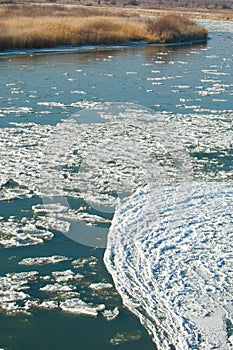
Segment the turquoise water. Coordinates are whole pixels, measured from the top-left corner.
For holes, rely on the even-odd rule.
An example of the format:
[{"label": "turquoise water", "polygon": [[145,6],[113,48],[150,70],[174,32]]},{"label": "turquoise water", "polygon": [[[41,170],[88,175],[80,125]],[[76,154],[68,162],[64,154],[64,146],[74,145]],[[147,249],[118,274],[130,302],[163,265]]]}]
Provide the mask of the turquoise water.
[{"label": "turquoise water", "polygon": [[[96,51],[40,54],[35,53],[0,55],[0,73],[1,77],[0,96],[0,152],[1,156],[0,179],[0,275],[0,347],[6,350],[28,349],[107,349],[149,350],[155,348],[150,336],[137,318],[124,307],[103,262],[105,240],[99,246],[91,243],[90,236],[98,236],[100,231],[107,233],[114,210],[108,205],[119,193],[120,186],[124,196],[131,194],[145,181],[142,172],[151,162],[146,157],[157,137],[155,127],[158,114],[171,123],[174,138],[178,129],[183,128],[182,135],[189,150],[194,176],[198,180],[232,181],[232,135],[233,91],[232,77],[233,45],[233,27],[232,23],[206,22],[211,38],[206,44],[176,47],[110,47]],[[119,163],[119,170],[124,176],[115,187],[117,176],[109,177],[93,192],[92,181],[103,165],[103,158],[111,166]],[[72,305],[72,300],[81,300],[96,316],[84,315]],[[22,259],[61,256],[61,262],[50,261],[22,263]],[[118,310],[110,321],[104,311],[94,309],[103,304],[106,310]],[[111,192],[102,209],[97,202],[97,197]],[[77,220],[73,235],[63,227],[66,221],[73,223]],[[78,180],[77,175],[81,165],[85,179]],[[92,283],[105,283],[100,289],[91,288]],[[133,157],[135,146],[138,141],[137,157]],[[48,204],[57,204],[50,212]],[[34,275],[19,273],[37,271]],[[53,273],[69,271],[60,276]],[[50,308],[42,303],[50,301]],[[56,194],[52,193],[57,185]],[[112,160],[109,154],[115,155]],[[70,290],[63,289],[68,285]]]}]

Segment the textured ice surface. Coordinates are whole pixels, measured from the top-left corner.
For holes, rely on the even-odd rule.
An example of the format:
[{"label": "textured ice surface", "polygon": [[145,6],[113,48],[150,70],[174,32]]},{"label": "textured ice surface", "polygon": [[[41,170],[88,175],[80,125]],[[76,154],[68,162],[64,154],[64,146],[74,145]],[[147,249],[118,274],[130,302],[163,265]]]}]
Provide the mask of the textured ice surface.
[{"label": "textured ice surface", "polygon": [[[67,210],[66,205],[54,199],[54,203],[46,203],[46,197],[73,198],[83,198],[87,203],[106,206],[115,205],[117,201],[117,196],[125,196],[131,194],[140,186],[153,181],[163,181],[165,177],[171,181],[179,179],[180,175],[186,177],[191,175],[191,168],[195,169],[194,176],[200,178],[230,178],[232,174],[232,168],[221,163],[221,157],[228,154],[232,139],[232,118],[229,112],[221,113],[221,117],[216,113],[205,115],[198,114],[176,115],[157,113],[141,106],[128,103],[102,103],[83,101],[76,105],[86,109],[70,119],[62,121],[55,127],[30,123],[12,123],[11,127],[0,129],[0,149],[3,162],[0,171],[1,178],[0,197],[2,201],[19,198],[26,198],[38,195],[44,198],[44,205],[33,205],[33,212],[43,220],[48,222],[48,227],[65,232],[69,231],[69,221],[80,221],[94,225],[105,221],[101,216],[91,214],[84,210]],[[93,113],[106,122],[78,123],[83,114]],[[209,172],[205,171],[206,163],[209,168]],[[207,156],[213,154],[210,158],[204,157],[205,152]],[[223,89],[223,85],[214,88]]]},{"label": "textured ice surface", "polygon": [[166,349],[172,343],[178,350],[185,349],[231,349],[230,336],[232,336],[233,308],[232,272],[233,230],[233,187],[231,183],[184,183],[178,187],[168,186],[151,185],[137,191],[134,195],[123,201],[122,205],[118,207],[108,236],[108,245],[105,255],[105,262],[124,301],[131,311],[137,315],[152,334],[158,349]]},{"label": "textured ice surface", "polygon": [[[212,276],[212,269],[203,267],[202,260],[198,258],[205,241],[203,234],[197,237],[196,246],[192,240],[193,234],[183,232],[187,237],[178,244],[181,253],[190,255],[189,268],[182,270],[183,259],[177,259],[177,250],[161,246],[166,240],[163,235],[157,251],[153,234],[146,236],[158,223],[155,219],[153,210],[163,203],[161,191],[154,198],[150,210],[152,220],[144,223],[144,217],[136,213],[131,225],[130,221],[138,202],[147,198],[146,194],[137,197],[140,188],[155,181],[162,186],[166,182],[173,184],[190,180],[223,181],[232,179],[232,115],[229,111],[204,114],[193,113],[181,114],[157,113],[141,106],[130,103],[98,103],[84,101],[76,104],[77,109],[86,108],[70,119],[62,121],[56,126],[27,123],[12,123],[10,127],[0,129],[0,148],[2,163],[0,170],[0,199],[3,206],[9,201],[38,198],[27,211],[33,217],[0,216],[0,244],[5,248],[43,244],[54,237],[55,230],[69,235],[70,225],[74,222],[81,222],[85,225],[96,226],[109,224],[109,220],[98,211],[90,212],[89,207],[106,210],[110,206],[114,207],[119,200],[137,191],[128,215],[124,215],[127,225],[123,235],[129,247],[121,247],[121,228],[116,234],[115,250],[119,248],[119,264],[111,266],[113,276],[122,273],[120,287],[125,286],[126,290],[120,292],[126,305],[137,314],[154,335],[155,341],[159,344],[161,338],[174,343],[179,349],[186,348],[185,340],[195,348],[197,333],[201,330],[203,344],[208,344],[211,332],[213,343],[221,342],[227,346],[226,333],[232,313],[226,291],[230,289],[229,261],[224,240],[217,233],[216,240],[212,231],[216,228],[210,219],[210,229],[207,234],[214,238],[206,240],[206,250],[200,257],[207,258],[215,265],[215,256],[222,257],[217,263],[222,264],[220,277]],[[61,310],[74,313],[96,315],[100,312],[97,305],[104,302],[106,306],[103,316],[109,321],[119,314],[115,304],[108,304],[110,294],[114,294],[114,289],[103,288],[107,283],[101,279],[88,280],[81,269],[92,269],[91,275],[95,277],[98,261],[97,257],[80,258],[70,261],[66,257],[52,256],[26,257],[19,262],[20,267],[34,265],[38,270],[46,265],[70,264],[70,268],[77,270],[54,271],[50,274],[33,276],[39,298],[35,298],[30,288],[31,279],[25,277],[25,283],[16,285],[13,277],[1,276],[8,281],[7,287],[1,290],[0,309],[9,314],[32,313],[35,307]],[[145,235],[137,243],[136,263],[127,263],[135,254],[131,250],[134,238],[130,229],[135,226],[138,235],[148,228]],[[202,294],[195,290],[190,298],[193,280],[186,284],[194,270],[196,274],[195,280],[196,286],[201,286]],[[79,287],[85,288],[98,302],[83,300]],[[80,201],[80,206],[74,209],[68,206],[67,197]],[[233,86],[213,85],[210,91],[231,90]],[[150,267],[158,262],[157,272],[160,277],[157,284],[154,278],[156,269]],[[177,84],[173,87],[178,91],[182,89],[189,90],[187,85]],[[216,205],[216,218],[220,215],[223,201]],[[178,231],[179,224],[175,221],[169,234]],[[143,257],[146,246],[154,252],[150,255]],[[90,113],[93,123],[85,123],[85,116]],[[119,213],[119,209],[110,233],[111,237]],[[190,224],[191,230],[200,230],[198,225]],[[186,208],[181,214],[194,217],[193,213],[187,213]],[[221,294],[216,285],[216,281],[221,281]],[[159,268],[163,261],[168,270]],[[118,277],[114,277],[115,282],[119,290]],[[175,261],[168,253],[173,250]],[[165,218],[163,222],[165,233],[167,223]],[[207,299],[214,294],[214,302]],[[205,314],[197,309],[200,304]],[[187,105],[189,101],[184,100],[180,103]],[[203,210],[204,219],[209,218]],[[197,305],[197,298],[203,301]],[[209,72],[203,72],[208,78]],[[159,233],[164,233],[160,226]],[[225,303],[223,308],[221,297]]]}]

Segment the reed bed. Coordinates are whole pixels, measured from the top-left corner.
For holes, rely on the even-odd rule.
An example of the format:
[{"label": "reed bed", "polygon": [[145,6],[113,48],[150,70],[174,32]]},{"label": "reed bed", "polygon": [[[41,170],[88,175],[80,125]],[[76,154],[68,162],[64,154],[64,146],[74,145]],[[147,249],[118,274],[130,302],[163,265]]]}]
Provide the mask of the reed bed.
[{"label": "reed bed", "polygon": [[207,30],[203,27],[196,24],[196,22],[185,17],[173,14],[169,14],[160,18],[156,20],[148,20],[146,28],[147,28],[147,32],[151,35],[151,40],[149,35],[147,38],[156,43],[170,43],[185,42],[195,40],[201,40],[206,39],[208,34]]},{"label": "reed bed", "polygon": [[193,22],[185,18],[174,15],[170,15],[154,20],[142,20],[135,18],[131,18],[103,16],[56,16],[6,16],[1,18],[0,23],[0,50],[34,48],[40,48],[62,46],[101,45],[107,45],[124,43],[136,41],[142,41],[160,43],[167,43],[194,40],[204,40],[207,36],[207,31]]},{"label": "reed bed", "polygon": [[44,18],[36,17],[34,18],[23,17],[19,18],[12,18],[0,21],[0,50],[19,48],[37,48],[61,46],[102,45],[116,44],[133,41],[144,40],[146,33],[144,26],[140,24],[128,23],[124,19],[100,17],[77,18],[71,17],[58,17],[54,18],[48,17]]}]

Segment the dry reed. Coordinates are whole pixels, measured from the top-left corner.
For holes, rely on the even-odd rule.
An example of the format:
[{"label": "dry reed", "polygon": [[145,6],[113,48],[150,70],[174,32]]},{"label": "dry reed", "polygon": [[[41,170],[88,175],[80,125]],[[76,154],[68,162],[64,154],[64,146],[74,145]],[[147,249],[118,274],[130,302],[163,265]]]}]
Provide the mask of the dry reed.
[{"label": "dry reed", "polygon": [[157,42],[162,43],[188,41],[198,39],[206,39],[207,33],[205,29],[197,25],[193,22],[180,16],[170,15],[159,19],[142,21],[136,18],[128,18],[104,16],[91,16],[87,17],[79,16],[59,16],[52,15],[48,16],[9,16],[1,17],[0,24],[0,50],[12,49],[53,47],[58,46],[103,45],[116,44],[143,40],[149,42]]},{"label": "dry reed", "polygon": [[193,21],[187,18],[178,15],[170,14],[155,20],[148,20],[146,28],[150,35],[149,40],[156,43],[170,43],[185,42],[195,40],[202,40],[207,38],[208,33],[206,29],[198,25]]},{"label": "dry reed", "polygon": [[34,48],[51,47],[63,45],[70,45],[74,46],[85,45],[102,45],[117,44],[132,41],[144,40],[146,32],[143,25],[126,22],[124,19],[99,17],[78,18],[70,17],[58,17],[54,18],[50,17],[42,18],[38,17],[30,18],[20,17],[22,18],[10,18],[0,21],[0,50],[18,48]]}]

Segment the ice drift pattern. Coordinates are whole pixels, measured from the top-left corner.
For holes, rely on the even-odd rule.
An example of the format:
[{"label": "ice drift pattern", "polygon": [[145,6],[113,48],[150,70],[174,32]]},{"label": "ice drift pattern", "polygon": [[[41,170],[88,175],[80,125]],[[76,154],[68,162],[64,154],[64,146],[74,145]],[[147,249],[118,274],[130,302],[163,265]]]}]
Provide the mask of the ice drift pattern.
[{"label": "ice drift pattern", "polygon": [[216,183],[194,183],[177,186],[160,186],[153,184],[139,190],[133,195],[127,199],[117,208],[108,237],[108,245],[105,255],[105,262],[123,299],[124,304],[137,315],[152,335],[158,349],[169,349],[172,344],[177,350],[200,349],[232,349],[233,297],[232,293],[233,231],[233,204],[232,200],[233,190],[232,184]]}]

